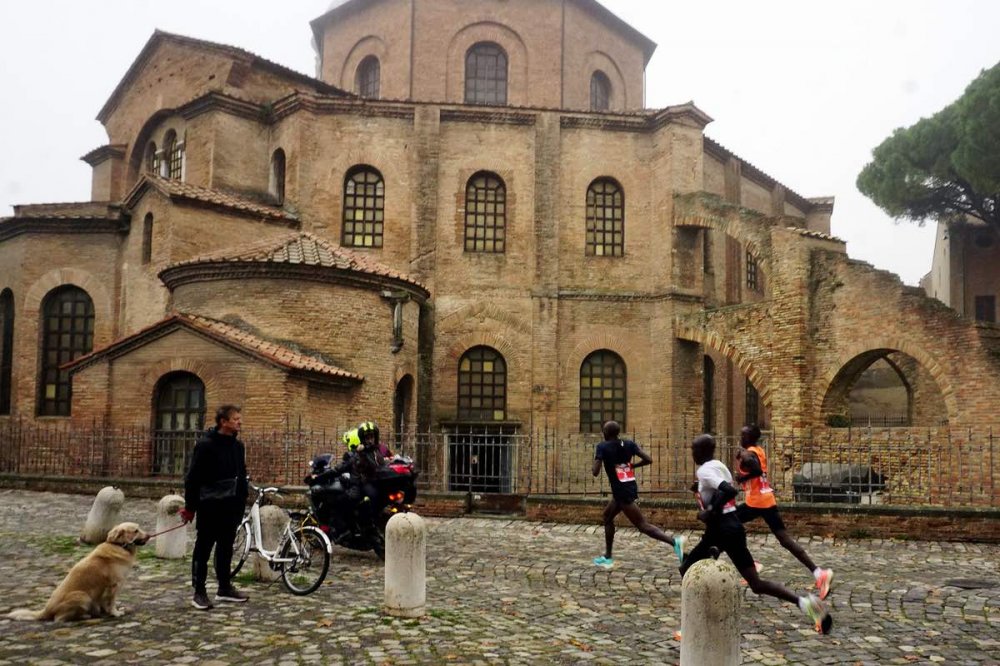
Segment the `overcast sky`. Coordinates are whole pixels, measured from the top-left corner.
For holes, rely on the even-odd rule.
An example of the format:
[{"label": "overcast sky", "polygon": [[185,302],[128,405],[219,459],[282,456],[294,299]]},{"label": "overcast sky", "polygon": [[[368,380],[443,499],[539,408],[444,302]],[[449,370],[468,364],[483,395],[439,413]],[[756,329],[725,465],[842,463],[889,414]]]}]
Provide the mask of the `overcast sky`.
[{"label": "overcast sky", "polygon": [[[646,106],[657,107],[693,101],[714,119],[705,133],[802,196],[836,196],[832,232],[848,242],[848,254],[899,274],[907,284],[915,284],[930,268],[934,228],[892,221],[855,190],[855,178],[872,151],[894,128],[909,125],[954,101],[980,71],[1000,61],[1000,2],[993,0],[667,0],[602,0],[608,7],[660,45],[647,68]],[[308,21],[324,13],[329,0],[0,0],[0,216],[12,214],[12,204],[88,200],[91,168],[77,158],[108,141],[103,128],[94,118],[155,28],[238,46],[312,76],[316,70]]]}]

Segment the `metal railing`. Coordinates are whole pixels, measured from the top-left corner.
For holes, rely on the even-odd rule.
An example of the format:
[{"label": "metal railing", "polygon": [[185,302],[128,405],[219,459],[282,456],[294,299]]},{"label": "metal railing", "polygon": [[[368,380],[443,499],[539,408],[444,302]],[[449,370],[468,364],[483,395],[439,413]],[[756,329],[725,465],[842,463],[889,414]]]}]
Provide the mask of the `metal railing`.
[{"label": "metal railing", "polygon": [[[812,431],[770,431],[764,437],[771,483],[782,501],[831,501],[919,506],[1000,507],[1000,443],[992,428],[889,428],[828,428]],[[420,471],[420,486],[429,490],[532,495],[601,495],[609,490],[605,475],[592,476],[594,448],[600,437],[592,434],[564,434],[544,428],[528,432],[509,426],[472,426],[443,432],[390,434],[383,438],[397,452],[414,458]],[[191,432],[162,433],[145,428],[73,427],[10,419],[0,422],[0,473],[103,478],[181,478],[198,433]],[[310,430],[290,425],[279,429],[249,429],[240,434],[247,448],[247,465],[253,476],[262,482],[290,485],[301,484],[311,458],[319,453],[343,453],[342,429]],[[687,498],[695,470],[689,447],[693,434],[668,435],[629,433],[655,461],[636,473],[643,496]],[[733,469],[738,438],[720,435],[716,456]]]}]

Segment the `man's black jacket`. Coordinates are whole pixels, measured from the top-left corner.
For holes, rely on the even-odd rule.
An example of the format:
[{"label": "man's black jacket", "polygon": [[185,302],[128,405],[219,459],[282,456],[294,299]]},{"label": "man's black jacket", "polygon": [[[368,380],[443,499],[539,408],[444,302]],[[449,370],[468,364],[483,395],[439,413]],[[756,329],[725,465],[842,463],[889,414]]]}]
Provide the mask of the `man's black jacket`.
[{"label": "man's black jacket", "polygon": [[222,505],[245,504],[248,494],[247,472],[245,462],[245,446],[236,436],[220,434],[214,426],[200,436],[193,450],[189,468],[185,478],[185,507],[195,513],[199,508]]}]

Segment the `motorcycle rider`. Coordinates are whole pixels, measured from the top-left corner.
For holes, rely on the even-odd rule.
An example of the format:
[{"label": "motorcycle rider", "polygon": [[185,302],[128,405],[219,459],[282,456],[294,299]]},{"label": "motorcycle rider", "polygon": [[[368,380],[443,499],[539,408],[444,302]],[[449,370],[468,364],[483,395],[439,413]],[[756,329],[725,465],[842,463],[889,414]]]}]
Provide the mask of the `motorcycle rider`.
[{"label": "motorcycle rider", "polygon": [[368,525],[374,522],[378,499],[378,490],[375,482],[378,469],[386,464],[392,453],[390,449],[379,441],[379,429],[372,421],[366,421],[344,435],[344,441],[349,447],[341,462],[334,467],[330,467],[314,478],[314,483],[323,483],[326,478],[342,477],[347,483],[346,493],[362,524]]}]

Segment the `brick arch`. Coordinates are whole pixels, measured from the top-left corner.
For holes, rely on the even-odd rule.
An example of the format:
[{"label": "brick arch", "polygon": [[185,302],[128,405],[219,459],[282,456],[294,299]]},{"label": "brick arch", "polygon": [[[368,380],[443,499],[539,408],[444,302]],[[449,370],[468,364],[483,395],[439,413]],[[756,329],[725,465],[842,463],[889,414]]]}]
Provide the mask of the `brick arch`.
[{"label": "brick arch", "polygon": [[739,220],[721,217],[704,213],[700,211],[689,213],[678,212],[675,207],[674,227],[704,228],[728,235],[739,241],[745,245],[752,244],[757,247],[757,240],[747,232],[747,227]]},{"label": "brick arch", "polygon": [[465,57],[469,48],[480,42],[492,42],[504,49],[508,58],[507,105],[524,105],[527,101],[527,77],[529,53],[524,41],[518,33],[506,25],[489,21],[485,21],[467,25],[458,30],[450,39],[447,50],[446,85],[446,101],[454,103],[464,103],[465,71]]},{"label": "brick arch", "polygon": [[221,372],[217,368],[217,364],[208,363],[191,359],[163,359],[148,366],[140,375],[136,390],[140,393],[140,398],[144,395],[148,397],[151,410],[153,405],[154,392],[159,381],[168,374],[175,372],[188,372],[198,377],[205,385],[206,419],[213,405],[223,404],[226,400],[221,397],[226,391]]},{"label": "brick arch", "polygon": [[580,71],[580,75],[585,83],[588,107],[590,99],[590,85],[591,77],[596,70],[602,71],[608,78],[612,86],[610,105],[610,112],[625,110],[629,108],[629,98],[624,76],[619,66],[612,56],[603,51],[595,50],[587,54],[584,60],[584,64]]},{"label": "brick arch", "polygon": [[520,334],[528,335],[531,331],[531,323],[520,317],[516,314],[500,308],[492,302],[484,301],[478,301],[464,306],[444,317],[438,327],[439,333],[444,333],[467,324],[469,320],[477,316],[481,315],[515,331]]},{"label": "brick arch", "polygon": [[919,346],[901,339],[869,339],[864,343],[858,343],[843,348],[835,361],[835,365],[826,369],[820,379],[822,389],[822,400],[817,401],[817,409],[814,416],[820,423],[829,396],[846,377],[842,375],[851,363],[860,357],[869,356],[880,355],[890,352],[900,352],[916,360],[929,374],[934,381],[942,396],[949,421],[958,419],[958,406],[954,385],[948,377],[945,370],[932,355]]},{"label": "brick arch", "polygon": [[384,79],[383,75],[386,70],[385,66],[388,49],[386,43],[381,37],[374,35],[368,35],[358,40],[348,53],[344,61],[341,73],[340,87],[344,90],[355,92],[355,80],[358,66],[367,56],[374,56],[378,59],[380,67],[381,89]]},{"label": "brick arch", "polygon": [[757,390],[761,400],[765,406],[771,407],[771,387],[765,376],[764,371],[750,360],[739,348],[726,341],[719,335],[712,331],[703,331],[687,327],[679,327],[675,333],[677,338],[694,342],[701,344],[720,353],[733,362],[737,367],[751,382]]},{"label": "brick arch", "polygon": [[173,108],[159,110],[153,113],[140,129],[130,147],[126,158],[127,172],[127,178],[124,191],[129,191],[143,172],[143,160],[149,141],[155,141],[158,149],[162,149],[162,140],[167,130],[172,129],[177,133],[179,139],[183,139],[186,126],[185,121],[177,114],[177,110]]},{"label": "brick arch", "polygon": [[470,349],[477,346],[483,346],[490,347],[496,350],[503,356],[508,368],[508,377],[514,374],[514,370],[526,371],[528,364],[523,352],[507,338],[497,332],[471,332],[457,338],[448,348],[447,358],[453,368],[457,368],[457,364],[463,355]]},{"label": "brick arch", "polygon": [[54,289],[65,286],[75,286],[85,291],[94,303],[95,315],[94,348],[98,348],[110,341],[113,334],[114,311],[111,296],[101,281],[90,272],[72,267],[53,269],[42,276],[31,285],[24,295],[24,313],[32,316],[40,321],[42,300]]},{"label": "brick arch", "polygon": [[626,366],[626,370],[629,377],[634,377],[640,364],[633,351],[644,348],[648,343],[647,338],[631,331],[620,330],[593,333],[583,338],[566,356],[560,373],[564,386],[578,386],[580,368],[584,360],[591,354],[597,351],[604,350],[613,352],[622,358]]}]

